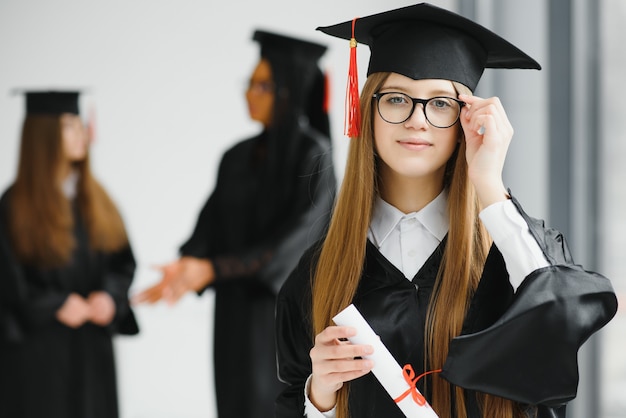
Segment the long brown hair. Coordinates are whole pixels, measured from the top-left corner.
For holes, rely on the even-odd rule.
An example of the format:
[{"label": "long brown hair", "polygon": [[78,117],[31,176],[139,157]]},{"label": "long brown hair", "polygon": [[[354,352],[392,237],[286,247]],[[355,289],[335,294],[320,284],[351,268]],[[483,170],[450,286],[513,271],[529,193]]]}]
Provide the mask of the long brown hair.
[{"label": "long brown hair", "polygon": [[[372,95],[380,89],[390,73],[374,73],[368,77],[361,95],[361,135],[351,140],[344,177],[326,238],[322,247],[313,280],[312,307],[313,337],[332,324],[332,317],[352,302],[361,277],[364,262],[368,228],[370,224],[375,199],[378,194],[378,174],[373,142],[373,116]],[[448,163],[444,184],[448,191],[448,213],[450,224],[446,247],[427,314],[425,336],[426,370],[441,369],[447,356],[450,340],[460,334],[469,303],[478,284],[490,244],[490,238],[478,218],[479,203],[468,177],[465,155],[465,142],[461,140],[458,148]],[[432,380],[432,408],[442,417],[466,418],[467,414],[463,389],[452,385],[435,375]],[[482,408],[484,416],[499,418],[523,417],[521,410],[512,402],[492,395],[478,394],[478,401]],[[349,384],[344,384],[337,394],[337,418],[349,418],[348,400]],[[454,82],[456,90],[467,94],[471,92],[464,86]],[[456,410],[451,410],[453,390]]]},{"label": "long brown hair", "polygon": [[[63,174],[67,174],[67,162],[64,154],[62,137],[61,116],[43,115],[28,115],[23,124],[18,170],[15,181],[10,191],[9,209],[11,240],[17,257],[21,262],[47,268],[61,266],[69,261],[72,251],[76,245],[73,234],[74,219],[71,203],[64,195],[61,187]],[[128,240],[122,219],[115,205],[104,189],[91,174],[88,157],[72,165],[79,175],[76,199],[81,217],[87,229],[92,250],[111,251],[118,250],[127,244]]]}]

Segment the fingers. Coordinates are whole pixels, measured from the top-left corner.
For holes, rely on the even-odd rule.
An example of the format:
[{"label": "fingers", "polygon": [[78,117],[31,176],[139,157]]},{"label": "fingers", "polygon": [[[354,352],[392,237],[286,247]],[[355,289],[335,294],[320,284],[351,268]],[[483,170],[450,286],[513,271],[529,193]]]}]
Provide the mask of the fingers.
[{"label": "fingers", "polygon": [[[505,111],[499,98],[495,97],[484,99],[477,96],[459,95],[459,99],[464,101],[467,104],[462,111],[462,122],[465,133],[472,132],[478,135],[484,135],[489,132],[490,134],[500,133],[506,137],[512,137],[513,130]],[[496,132],[487,128],[491,126],[496,128]]]},{"label": "fingers", "polygon": [[318,344],[326,344],[334,342],[336,340],[346,340],[352,336],[356,335],[356,329],[352,327],[344,326],[329,326],[316,336],[315,343]]},{"label": "fingers", "polygon": [[163,298],[168,304],[173,305],[177,303],[184,294],[190,290],[185,279],[181,279],[172,281],[163,291]]},{"label": "fingers", "polygon": [[111,323],[115,317],[116,309],[115,302],[111,296],[107,292],[101,291],[97,291],[91,293],[88,297],[87,301],[91,309],[90,320],[93,323],[100,326],[105,326]]},{"label": "fingers", "polygon": [[71,293],[67,298],[63,305],[56,311],[56,317],[58,321],[71,328],[78,328],[84,324],[88,320],[91,313],[90,307],[84,298],[77,294]]},{"label": "fingers", "polygon": [[343,382],[350,380],[363,375],[370,371],[373,366],[373,361],[362,358],[373,353],[373,347],[368,345],[356,345],[340,340],[355,335],[356,330],[351,327],[346,327],[330,326],[316,336],[315,346],[310,350],[310,356],[312,361],[313,373],[320,380],[329,386],[340,387]]},{"label": "fingers", "polygon": [[160,281],[160,283],[145,290],[135,295],[131,299],[131,303],[136,304],[147,303],[152,304],[157,302],[163,298],[163,294],[166,287],[164,283]]},{"label": "fingers", "polygon": [[312,377],[310,389],[310,398],[318,408],[322,407],[326,410],[331,409],[336,400],[336,392],[342,387],[344,383],[367,374],[373,367],[373,361],[363,357],[373,353],[373,347],[366,345],[358,345],[352,344],[346,339],[355,335],[357,330],[351,327],[335,326],[330,326],[316,336],[314,346],[310,352],[312,364]]},{"label": "fingers", "polygon": [[155,285],[148,288],[133,296],[131,299],[131,304],[140,304],[144,303],[153,304],[163,299],[167,300],[170,296],[171,292],[170,288],[173,282],[177,281],[180,274],[180,259],[167,264],[159,265],[153,265],[152,268],[161,272],[162,276],[161,281]]}]

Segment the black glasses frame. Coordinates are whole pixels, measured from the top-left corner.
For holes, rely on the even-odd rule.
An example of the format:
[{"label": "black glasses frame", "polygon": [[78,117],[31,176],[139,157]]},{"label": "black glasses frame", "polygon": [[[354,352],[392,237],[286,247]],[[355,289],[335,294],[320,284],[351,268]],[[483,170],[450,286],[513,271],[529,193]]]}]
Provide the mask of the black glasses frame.
[{"label": "black glasses frame", "polygon": [[[385,122],[392,124],[400,124],[406,122],[413,114],[418,103],[422,105],[422,110],[427,121],[431,126],[442,129],[451,127],[456,124],[459,119],[461,108],[466,105],[466,103],[455,98],[444,96],[438,96],[427,99],[414,98],[402,92],[385,92],[381,93],[374,93],[371,99],[376,99],[377,103],[377,109],[378,113]],[[380,105],[380,99],[388,94],[401,94],[412,100],[412,108],[407,118],[398,122],[392,122],[385,119],[381,113],[379,103]],[[426,105],[431,101],[436,99],[446,99],[456,101],[459,105],[459,113],[453,123],[447,126],[437,126],[430,121],[426,113]]]}]

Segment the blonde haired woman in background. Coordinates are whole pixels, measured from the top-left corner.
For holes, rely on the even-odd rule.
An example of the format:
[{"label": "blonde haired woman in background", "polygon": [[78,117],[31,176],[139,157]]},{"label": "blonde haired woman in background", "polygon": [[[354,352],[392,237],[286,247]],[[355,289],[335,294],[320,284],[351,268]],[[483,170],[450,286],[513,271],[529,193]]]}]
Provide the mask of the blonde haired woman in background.
[{"label": "blonde haired woman in background", "polygon": [[127,295],[135,270],[135,262],[123,221],[113,201],[91,173],[89,162],[89,137],[78,110],[79,93],[62,91],[26,92],[26,116],[23,126],[18,171],[14,182],[0,199],[0,371],[0,416],[16,418],[114,418],[118,417],[115,368],[112,338],[113,333],[136,334],[138,329]]}]

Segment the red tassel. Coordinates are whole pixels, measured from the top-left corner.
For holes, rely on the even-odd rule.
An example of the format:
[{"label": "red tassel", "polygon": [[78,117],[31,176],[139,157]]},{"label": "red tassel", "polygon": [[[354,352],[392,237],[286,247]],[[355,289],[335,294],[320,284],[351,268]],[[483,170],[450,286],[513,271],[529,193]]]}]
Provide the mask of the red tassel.
[{"label": "red tassel", "polygon": [[324,113],[328,114],[330,110],[330,84],[329,75],[326,71],[324,74],[324,90],[323,109]]},{"label": "red tassel", "polygon": [[352,36],[350,42],[350,57],[347,88],[345,105],[344,134],[350,138],[354,138],[358,136],[360,127],[361,119],[359,95],[357,60],[356,52],[357,42],[355,38],[355,25],[357,18],[354,18],[352,22]]}]

